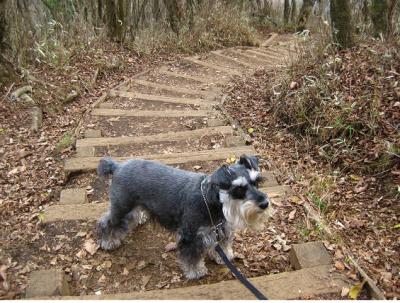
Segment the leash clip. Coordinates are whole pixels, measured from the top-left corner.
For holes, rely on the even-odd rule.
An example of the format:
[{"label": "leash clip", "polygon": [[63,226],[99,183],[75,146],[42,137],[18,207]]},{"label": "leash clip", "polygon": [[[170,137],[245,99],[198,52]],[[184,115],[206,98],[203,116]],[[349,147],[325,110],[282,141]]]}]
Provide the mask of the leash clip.
[{"label": "leash clip", "polygon": [[212,226],[211,228],[211,232],[214,236],[216,240],[217,244],[218,243],[225,237],[223,228],[224,222],[225,221],[222,221],[216,225]]}]

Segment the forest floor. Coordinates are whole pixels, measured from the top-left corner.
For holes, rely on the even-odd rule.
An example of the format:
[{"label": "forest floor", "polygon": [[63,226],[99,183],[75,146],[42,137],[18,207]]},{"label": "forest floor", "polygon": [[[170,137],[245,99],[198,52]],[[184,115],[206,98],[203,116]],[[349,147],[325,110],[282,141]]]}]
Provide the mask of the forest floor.
[{"label": "forest floor", "polygon": [[225,106],[232,116],[239,120],[243,128],[252,130],[253,144],[260,155],[268,155],[272,165],[282,170],[282,182],[291,186],[295,193],[292,202],[296,204],[312,203],[324,220],[302,228],[301,232],[305,239],[312,237],[330,240],[340,266],[351,267],[352,263],[347,256],[352,255],[390,299],[400,297],[400,141],[399,133],[400,121],[400,53],[395,45],[387,45],[374,41],[364,41],[349,51],[337,52],[326,49],[321,56],[305,56],[285,72],[280,71],[260,72],[251,77],[240,80],[227,89],[229,96]]},{"label": "forest floor", "polygon": [[[126,247],[113,254],[95,250],[95,257],[83,249],[93,238],[94,222],[73,222],[43,226],[41,218],[44,207],[57,201],[62,188],[80,185],[86,188],[92,203],[105,198],[104,185],[91,182],[97,178],[91,173],[65,180],[63,165],[74,153],[75,129],[90,107],[105,91],[140,71],[171,62],[180,57],[156,54],[144,58],[108,44],[106,51],[103,46],[90,51],[77,53],[63,70],[50,66],[41,65],[31,71],[31,83],[35,88],[31,97],[39,103],[44,112],[43,126],[39,134],[29,131],[29,113],[20,105],[4,100],[0,105],[3,118],[0,127],[0,184],[3,189],[0,194],[1,239],[0,258],[0,299],[23,297],[29,274],[32,270],[60,266],[71,276],[74,294],[103,293],[188,286],[197,283],[184,281],[171,248],[173,236],[161,230],[151,235],[152,226],[147,224],[126,242]],[[398,196],[388,194],[387,188],[381,186],[381,176],[392,186],[398,183],[399,169],[395,166],[384,175],[373,176],[354,172],[338,175],[332,173],[332,166],[321,160],[314,148],[305,148],[297,136],[276,121],[268,99],[283,71],[276,70],[267,72],[258,72],[253,76],[244,78],[228,89],[230,97],[225,104],[231,115],[239,120],[244,129],[252,128],[253,144],[262,157],[270,160],[262,162],[263,169],[278,167],[283,173],[278,176],[279,183],[289,184],[298,195],[277,202],[279,211],[268,228],[258,235],[249,232],[238,235],[235,244],[240,269],[249,277],[290,270],[287,245],[321,239],[334,256],[336,269],[345,272],[356,284],[359,280],[354,269],[346,258],[346,253],[351,251],[385,291],[388,298],[398,297],[399,291],[399,227]],[[310,199],[310,187],[314,196],[326,192],[326,188],[315,188],[314,180],[329,180],[329,193],[335,193],[324,208],[323,214],[338,237],[327,236],[322,229],[309,220],[302,207],[303,199]],[[207,149],[221,146],[224,142],[217,136],[206,141],[187,142],[186,146],[161,145],[147,147],[169,153],[180,150]],[[94,121],[85,120],[85,125],[103,125],[102,133],[108,136],[124,135],[125,123],[110,119]],[[211,283],[234,278],[224,267],[208,264],[211,275],[199,283]],[[177,121],[178,129],[198,129],[204,121]],[[126,154],[126,149],[103,150],[96,149],[97,155],[111,154],[116,156]],[[203,165],[202,170],[208,171],[220,163],[214,162],[208,167],[203,163],[194,163],[184,168],[193,169]],[[287,84],[297,90],[302,82],[300,75],[294,75]],[[72,89],[80,92],[79,97],[67,104],[63,102]],[[23,79],[0,92],[5,96],[26,81]],[[148,135],[150,127],[141,127],[133,130],[139,134]],[[120,99],[117,105],[126,109],[126,100]],[[398,79],[398,66],[390,76]],[[398,125],[398,117],[394,116],[391,125]],[[135,262],[130,262],[131,252],[135,252]],[[372,207],[380,211],[365,212]],[[145,250],[136,250],[145,243]],[[90,84],[97,73],[95,84]],[[158,271],[164,275],[153,274]]]}]

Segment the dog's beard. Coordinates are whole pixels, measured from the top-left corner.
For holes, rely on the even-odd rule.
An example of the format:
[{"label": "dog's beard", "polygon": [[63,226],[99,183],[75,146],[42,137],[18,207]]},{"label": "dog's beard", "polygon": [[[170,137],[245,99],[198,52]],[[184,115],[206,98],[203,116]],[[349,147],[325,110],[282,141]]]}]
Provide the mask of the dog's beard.
[{"label": "dog's beard", "polygon": [[234,199],[231,198],[228,193],[224,191],[220,191],[220,200],[223,205],[223,210],[224,216],[227,221],[233,229],[240,229],[249,228],[255,230],[261,230],[263,227],[265,222],[271,214],[271,207],[269,206],[266,210],[262,210],[257,206],[255,202],[249,200],[244,202],[240,200]]}]

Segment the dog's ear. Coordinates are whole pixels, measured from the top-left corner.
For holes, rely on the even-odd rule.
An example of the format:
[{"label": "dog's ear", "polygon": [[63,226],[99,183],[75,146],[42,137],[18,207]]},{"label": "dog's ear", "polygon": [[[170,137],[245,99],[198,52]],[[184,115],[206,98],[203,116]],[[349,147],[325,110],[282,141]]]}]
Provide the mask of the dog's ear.
[{"label": "dog's ear", "polygon": [[241,155],[239,160],[238,163],[239,164],[244,165],[247,169],[254,170],[258,170],[259,165],[258,167],[259,162],[258,158],[254,156],[249,156],[244,154],[242,155]]},{"label": "dog's ear", "polygon": [[231,185],[232,179],[231,173],[229,172],[229,168],[225,165],[223,165],[213,173],[210,177],[210,183],[214,184],[218,186],[222,189],[229,189]]}]

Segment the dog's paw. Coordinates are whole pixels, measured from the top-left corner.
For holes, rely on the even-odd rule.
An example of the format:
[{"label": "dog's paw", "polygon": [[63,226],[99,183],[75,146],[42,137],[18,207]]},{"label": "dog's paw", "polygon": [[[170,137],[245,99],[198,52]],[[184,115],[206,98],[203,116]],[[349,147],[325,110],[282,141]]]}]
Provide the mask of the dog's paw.
[{"label": "dog's paw", "polygon": [[194,280],[199,279],[205,276],[208,272],[207,268],[205,266],[201,266],[190,270],[186,272],[185,273],[185,277],[189,280]]},{"label": "dog's paw", "polygon": [[107,240],[103,239],[99,241],[99,245],[101,249],[106,250],[113,250],[121,246],[122,242],[120,239],[109,239]]}]

